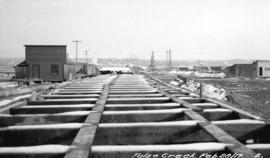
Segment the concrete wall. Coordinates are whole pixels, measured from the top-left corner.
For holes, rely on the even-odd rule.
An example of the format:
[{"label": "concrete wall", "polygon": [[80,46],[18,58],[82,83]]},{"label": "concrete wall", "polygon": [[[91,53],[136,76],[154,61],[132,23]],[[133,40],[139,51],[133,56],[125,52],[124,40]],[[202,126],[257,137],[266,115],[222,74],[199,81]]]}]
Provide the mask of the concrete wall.
[{"label": "concrete wall", "polygon": [[[51,81],[62,81],[64,78],[64,65],[66,62],[66,46],[45,46],[47,45],[41,46],[35,46],[29,45],[31,46],[25,46],[26,56],[26,62],[28,63],[29,67],[29,78],[34,80]],[[39,77],[34,77],[33,70],[33,65],[38,65],[40,70]],[[51,74],[51,64],[58,65],[58,74]]]}]

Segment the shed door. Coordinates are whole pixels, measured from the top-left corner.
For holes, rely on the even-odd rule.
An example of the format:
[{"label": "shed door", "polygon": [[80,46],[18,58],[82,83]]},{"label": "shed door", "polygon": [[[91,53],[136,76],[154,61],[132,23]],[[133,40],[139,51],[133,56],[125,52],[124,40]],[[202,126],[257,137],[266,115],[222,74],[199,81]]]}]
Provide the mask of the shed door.
[{"label": "shed door", "polygon": [[40,65],[33,65],[32,68],[32,75],[33,79],[39,79],[40,77]]},{"label": "shed door", "polygon": [[259,76],[263,76],[263,67],[259,67]]}]

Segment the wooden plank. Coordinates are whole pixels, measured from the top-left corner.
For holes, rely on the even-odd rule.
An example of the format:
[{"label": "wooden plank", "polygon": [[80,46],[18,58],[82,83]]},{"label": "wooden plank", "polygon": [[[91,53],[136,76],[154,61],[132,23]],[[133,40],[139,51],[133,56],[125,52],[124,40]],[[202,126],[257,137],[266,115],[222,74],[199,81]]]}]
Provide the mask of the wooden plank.
[{"label": "wooden plank", "polygon": [[255,133],[257,131],[262,129],[268,125],[265,122],[256,120],[246,119],[237,119],[235,120],[228,120],[216,121],[212,121],[212,124],[214,124],[220,128],[228,133],[235,138],[243,140],[247,140],[249,136],[250,138],[251,133]]},{"label": "wooden plank", "polygon": [[209,122],[203,117],[197,113],[193,111],[185,111],[184,113],[189,117],[194,120],[200,120],[202,121],[198,123],[200,127],[207,131],[210,134],[216,139],[220,142],[222,143],[229,144],[233,144],[230,146],[228,146],[228,148],[231,152],[241,154],[246,158],[255,158],[253,157],[257,154],[255,152],[251,150],[241,143],[224,131],[215,125]]},{"label": "wooden plank", "polygon": [[252,118],[253,119],[265,121],[265,119],[258,116],[254,115],[250,113],[234,107],[233,106],[228,104],[229,103],[224,103],[216,100],[214,99],[206,98],[204,99],[210,102],[215,103],[221,106],[222,107],[232,110],[236,112],[249,118]]},{"label": "wooden plank", "polygon": [[163,109],[168,109],[179,108],[181,107],[180,104],[176,103],[156,103],[154,104],[106,104],[105,109],[106,110],[146,110]]},{"label": "wooden plank", "polygon": [[73,92],[68,91],[64,92],[53,92],[49,93],[52,94],[67,95],[76,95],[80,94],[84,95],[89,94],[99,94],[102,92],[100,91],[75,91]]},{"label": "wooden plank", "polygon": [[190,104],[187,102],[178,98],[177,97],[170,94],[162,90],[158,90],[160,93],[167,97],[168,97],[175,102],[176,102],[183,106],[184,107],[188,108],[192,110],[198,111],[202,111],[202,108],[194,106],[195,105]]},{"label": "wooden plank", "polygon": [[81,111],[77,114],[67,113],[58,114],[60,113],[54,114],[34,114],[14,115],[4,115],[0,116],[0,121],[1,119],[0,126],[0,127],[18,125],[31,125],[50,124],[69,123],[78,123],[83,122],[89,113],[89,111]]},{"label": "wooden plank", "polygon": [[141,104],[146,103],[166,103],[170,101],[170,98],[166,97],[150,97],[148,98],[108,98],[107,103],[110,104],[122,104],[120,103],[129,104],[138,104],[143,103]]},{"label": "wooden plank", "polygon": [[74,98],[96,98],[100,96],[97,94],[88,94],[86,95],[42,95],[40,96],[46,99],[59,99]]},{"label": "wooden plank", "polygon": [[188,109],[179,108],[178,109],[154,110],[137,110],[117,111],[104,111],[102,115],[101,122],[102,123],[118,123],[137,122],[155,122],[168,121],[172,121],[187,120],[186,115],[184,115],[183,111]]},{"label": "wooden plank", "polygon": [[80,104],[89,103],[87,104],[95,103],[97,100],[97,98],[81,98],[77,99],[52,99],[42,100],[32,101],[28,101],[28,105],[39,105],[54,104]]},{"label": "wooden plank", "polygon": [[[228,146],[228,148],[231,152],[241,154],[243,154],[243,157],[248,158],[255,158],[253,157],[257,154],[255,152],[248,148],[237,140],[221,129],[215,125],[211,123],[206,119],[200,115],[194,110],[195,111],[184,111],[185,114],[192,119],[200,121],[198,124],[199,124],[199,126],[205,130],[221,143],[229,144],[233,144],[230,146]],[[169,85],[165,83],[152,77],[147,74],[144,73],[146,76],[164,85]],[[187,106],[192,105],[188,102],[184,104]],[[164,96],[168,96],[169,98],[170,94],[168,93]],[[175,99],[171,99],[173,100],[179,102]]]},{"label": "wooden plank", "polygon": [[189,120],[180,121],[164,122],[140,122],[130,123],[132,122],[124,123],[100,123],[95,138],[95,145],[113,145],[117,144],[126,145],[136,145],[159,144],[178,144],[199,141],[206,142],[211,141],[215,141],[215,138],[213,137],[204,130],[198,127],[197,121]]},{"label": "wooden plank", "polygon": [[152,94],[157,93],[157,90],[149,90],[145,91],[110,91],[110,94]]},{"label": "wooden plank", "polygon": [[[202,111],[202,108],[197,107],[192,105],[185,101],[180,99],[175,96],[174,96],[169,93],[164,91],[165,90],[158,89],[158,92],[164,95],[174,101],[181,104],[184,107],[189,108],[196,111]],[[151,76],[145,73],[144,74],[144,75],[155,81],[167,86],[172,87],[166,83]],[[172,88],[176,89],[178,88],[174,87]],[[155,88],[155,85],[154,86]]]},{"label": "wooden plank", "polygon": [[76,146],[76,148],[74,149],[69,150],[65,156],[65,158],[75,158],[73,157],[80,158],[88,158],[91,152],[90,148],[93,142],[97,128],[99,121],[100,123],[101,116],[101,112],[103,111],[106,101],[108,97],[109,91],[109,84],[105,84],[102,92],[95,105],[92,110],[96,111],[97,112],[93,115],[91,112],[88,116],[85,121],[85,123],[89,123],[93,124],[91,126],[87,126],[83,128],[80,129],[74,140],[71,145],[72,146]]},{"label": "wooden plank", "polygon": [[[226,153],[226,144],[213,142],[204,142],[200,143],[196,143],[172,144],[146,145],[126,145],[128,146],[120,145],[104,145],[92,146],[93,155],[92,158],[130,158],[134,157],[141,158],[162,158],[160,157],[167,158],[199,158],[199,156],[204,154],[207,153]],[[201,158],[205,158],[205,156],[201,156]],[[183,157],[182,155],[187,155]],[[154,156],[149,156],[152,155]]]},{"label": "wooden plank", "polygon": [[109,97],[114,98],[122,98],[137,97],[161,97],[164,95],[162,94],[157,93],[155,94],[130,94],[116,95],[109,95]]}]

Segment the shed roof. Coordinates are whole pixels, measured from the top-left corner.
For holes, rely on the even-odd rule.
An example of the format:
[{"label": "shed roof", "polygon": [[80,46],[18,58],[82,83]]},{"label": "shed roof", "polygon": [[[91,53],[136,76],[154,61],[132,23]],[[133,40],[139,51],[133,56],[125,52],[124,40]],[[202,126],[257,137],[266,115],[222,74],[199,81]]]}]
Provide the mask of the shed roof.
[{"label": "shed roof", "polygon": [[252,63],[253,64],[257,62],[270,62],[270,60],[257,60]]},{"label": "shed roof", "polygon": [[26,47],[46,47],[44,46],[53,47],[65,47],[68,45],[23,45]]},{"label": "shed roof", "polygon": [[21,62],[14,66],[14,67],[27,66],[29,65],[25,62],[27,61],[25,60]]}]

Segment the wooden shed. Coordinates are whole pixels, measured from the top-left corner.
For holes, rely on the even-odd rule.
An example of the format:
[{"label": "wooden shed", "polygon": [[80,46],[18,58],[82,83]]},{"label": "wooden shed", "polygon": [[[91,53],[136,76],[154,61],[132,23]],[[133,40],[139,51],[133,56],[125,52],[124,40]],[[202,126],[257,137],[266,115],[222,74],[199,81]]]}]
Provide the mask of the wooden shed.
[{"label": "wooden shed", "polygon": [[25,60],[24,61],[14,66],[15,71],[15,75],[16,79],[24,79],[28,78],[28,65]]},{"label": "wooden shed", "polygon": [[225,69],[226,77],[229,78],[253,78],[253,69],[252,64],[235,64],[231,66],[230,66]]},{"label": "wooden shed", "polygon": [[65,65],[67,60],[66,57],[66,45],[25,45],[25,50],[26,62],[28,65],[28,77],[30,80],[37,81],[63,81],[64,79],[64,63]]}]

